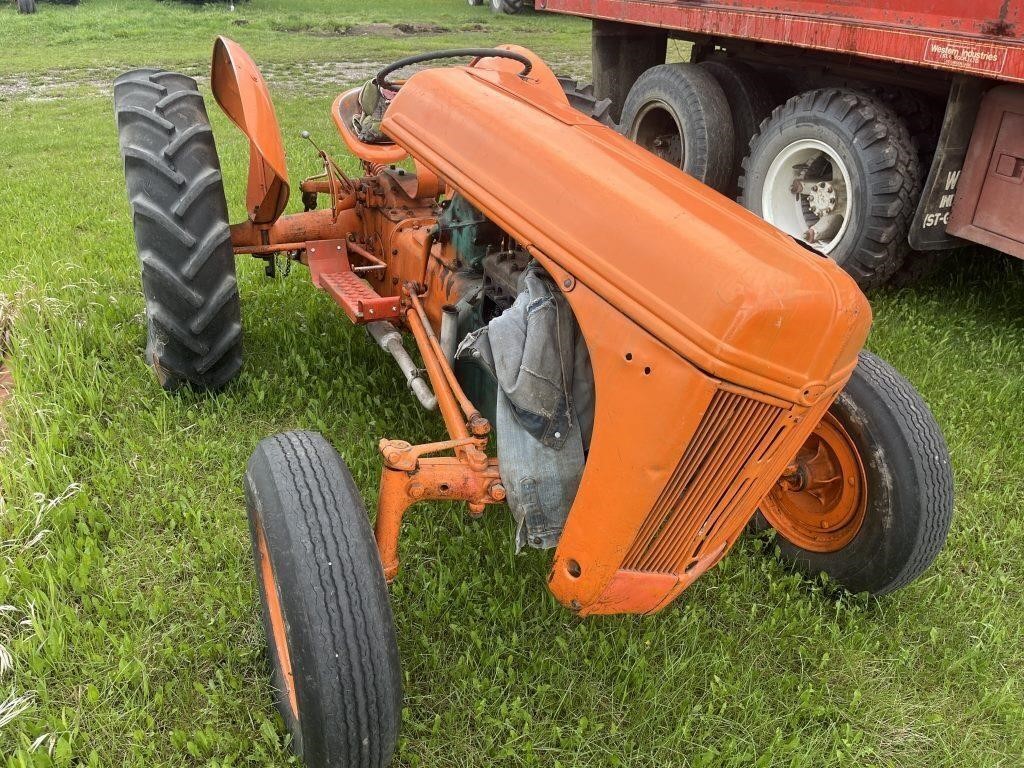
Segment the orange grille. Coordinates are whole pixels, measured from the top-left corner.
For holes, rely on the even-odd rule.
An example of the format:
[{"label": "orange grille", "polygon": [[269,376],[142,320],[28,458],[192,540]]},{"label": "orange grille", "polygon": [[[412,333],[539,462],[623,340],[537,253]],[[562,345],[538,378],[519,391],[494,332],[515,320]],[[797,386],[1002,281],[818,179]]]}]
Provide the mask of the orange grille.
[{"label": "orange grille", "polygon": [[780,442],[779,438],[785,430],[785,411],[780,407],[721,388],[713,397],[697,429],[665,488],[641,527],[623,562],[625,569],[652,572],[683,573],[698,563],[702,553],[714,552],[737,526],[747,522],[737,520],[738,515],[748,516],[754,510],[745,508],[758,500],[745,502],[751,486],[759,479],[756,467]]}]

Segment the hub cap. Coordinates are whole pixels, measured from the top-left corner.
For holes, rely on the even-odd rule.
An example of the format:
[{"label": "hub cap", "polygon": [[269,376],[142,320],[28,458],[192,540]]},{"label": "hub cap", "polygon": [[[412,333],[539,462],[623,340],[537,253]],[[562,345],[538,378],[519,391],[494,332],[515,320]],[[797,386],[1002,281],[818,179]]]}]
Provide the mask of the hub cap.
[{"label": "hub cap", "polygon": [[777,155],[769,167],[762,192],[762,217],[788,234],[803,241],[825,254],[831,253],[845,234],[851,214],[850,185],[849,170],[833,148],[818,140],[804,139],[790,144]]},{"label": "hub cap", "polygon": [[830,414],[826,414],[762,505],[762,512],[775,529],[790,542],[806,550],[824,553],[837,551],[850,543],[859,531],[864,519],[867,504],[866,479],[862,463],[853,442],[841,424]]}]

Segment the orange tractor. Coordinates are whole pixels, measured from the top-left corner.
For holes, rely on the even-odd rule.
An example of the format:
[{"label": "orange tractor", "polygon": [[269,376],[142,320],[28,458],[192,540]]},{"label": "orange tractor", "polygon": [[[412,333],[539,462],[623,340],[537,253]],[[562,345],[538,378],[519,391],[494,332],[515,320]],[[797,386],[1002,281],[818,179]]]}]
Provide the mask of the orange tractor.
[{"label": "orange tractor", "polygon": [[[149,68],[126,73],[115,84],[115,106],[146,300],[148,360],[164,388],[219,389],[237,376],[242,364],[242,331],[233,257],[244,253],[266,260],[270,274],[280,253],[308,267],[310,279],[394,358],[416,401],[440,413],[449,436],[429,445],[384,438],[375,531],[347,467],[329,443],[315,432],[289,432],[262,440],[247,464],[245,488],[277,702],[298,753],[312,766],[386,765],[394,751],[401,709],[401,675],[386,585],[399,573],[398,543],[403,516],[413,504],[435,500],[463,500],[471,517],[504,503],[517,519],[516,545],[555,549],[547,585],[559,602],[578,614],[656,613],[726,555],[754,517],[776,529],[781,556],[806,573],[824,572],[848,590],[883,594],[907,585],[927,568],[944,544],[952,509],[951,467],[941,432],[919,394],[883,360],[862,350],[872,315],[862,292],[838,266],[570,105],[556,77],[540,58],[520,46],[437,52],[397,62],[335,101],[330,111],[343,141],[365,168],[362,178],[350,179],[322,149],[323,173],[299,183],[306,212],[282,215],[291,191],[276,114],[257,66],[237,44],[220,37],[213,54],[212,89],[218,104],[251,142],[246,221],[229,225],[219,163],[203,100],[192,78]],[[433,59],[462,57],[465,65],[422,69],[402,81],[392,77],[402,68]],[[412,335],[420,361],[406,350],[404,331]]]}]

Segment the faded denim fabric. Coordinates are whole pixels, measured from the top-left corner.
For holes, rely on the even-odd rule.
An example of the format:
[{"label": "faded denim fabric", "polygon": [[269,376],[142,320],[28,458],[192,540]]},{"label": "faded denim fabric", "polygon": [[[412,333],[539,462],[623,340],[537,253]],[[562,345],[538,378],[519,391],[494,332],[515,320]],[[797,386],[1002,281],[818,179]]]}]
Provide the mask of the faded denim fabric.
[{"label": "faded denim fabric", "polygon": [[511,511],[519,523],[517,534],[517,550],[526,545],[541,548],[556,546],[580,481],[593,422],[594,387],[587,349],[568,303],[540,266],[532,262],[519,279],[520,292],[513,305],[483,328],[465,337],[456,356],[480,364],[498,383],[496,430],[499,464]]}]

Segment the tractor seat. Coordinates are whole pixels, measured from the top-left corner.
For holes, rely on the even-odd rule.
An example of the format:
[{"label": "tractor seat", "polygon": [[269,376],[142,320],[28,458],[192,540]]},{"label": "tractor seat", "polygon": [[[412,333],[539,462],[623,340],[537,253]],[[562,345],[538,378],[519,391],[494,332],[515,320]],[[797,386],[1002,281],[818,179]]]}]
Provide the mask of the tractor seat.
[{"label": "tractor seat", "polygon": [[[351,152],[362,161],[373,164],[388,165],[400,162],[407,157],[406,151],[391,140],[381,129],[382,118],[391,102],[388,93],[380,94],[371,81],[361,88],[354,88],[339,95],[335,101],[332,110],[332,118],[341,137]],[[379,101],[375,101],[372,91],[379,93]]]}]

